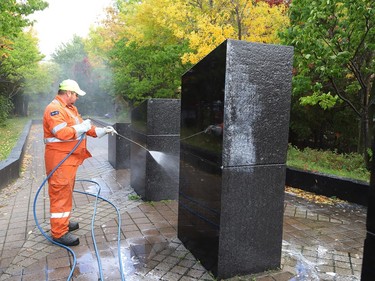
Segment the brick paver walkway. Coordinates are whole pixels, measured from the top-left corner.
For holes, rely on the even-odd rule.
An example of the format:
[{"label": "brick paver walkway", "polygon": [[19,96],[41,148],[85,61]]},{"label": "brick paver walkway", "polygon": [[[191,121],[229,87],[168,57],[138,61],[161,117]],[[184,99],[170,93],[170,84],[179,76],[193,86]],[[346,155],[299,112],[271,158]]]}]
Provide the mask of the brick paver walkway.
[{"label": "brick paver walkway", "polygon": [[[100,195],[108,199],[117,206],[121,215],[121,235],[120,250],[126,280],[215,280],[183,245],[177,237],[177,214],[178,206],[176,201],[148,202],[133,200],[135,193],[131,187],[129,170],[114,170],[107,160],[107,137],[100,139],[89,139],[88,146],[94,157],[85,161],[78,171],[78,178],[90,179],[99,183],[101,187]],[[360,280],[363,245],[365,234],[366,208],[351,204],[339,204],[332,206],[315,204],[286,193],[285,205],[282,261],[281,269],[251,276],[235,277],[227,280],[253,280],[264,281],[303,280]],[[24,161],[24,167],[21,177],[13,183],[0,191],[0,280],[67,280],[74,260],[69,252],[48,242],[36,227],[33,215],[33,203],[36,192],[44,178],[44,146],[42,140],[42,125],[33,124],[29,136]],[[72,280],[99,280],[98,267],[91,232],[91,223],[95,197],[75,193],[73,218],[80,222],[80,229],[74,232],[80,237],[81,244],[73,248],[77,261]],[[111,205],[102,201],[98,203],[94,232],[101,259],[104,280],[121,280],[119,271],[117,238],[118,226],[117,214]],[[36,206],[37,217],[44,231],[49,232],[49,208],[48,195],[45,187],[40,194]],[[89,182],[77,182],[76,190],[95,193],[98,186]]]}]

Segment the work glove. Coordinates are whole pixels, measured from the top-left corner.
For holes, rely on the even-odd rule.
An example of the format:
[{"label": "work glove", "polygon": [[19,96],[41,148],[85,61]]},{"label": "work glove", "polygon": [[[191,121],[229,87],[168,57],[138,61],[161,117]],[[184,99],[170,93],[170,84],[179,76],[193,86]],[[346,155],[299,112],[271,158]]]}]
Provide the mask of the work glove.
[{"label": "work glove", "polygon": [[210,133],[214,126],[215,125],[209,125],[204,131],[204,133]]},{"label": "work glove", "polygon": [[82,122],[82,123],[75,125],[71,126],[76,130],[76,136],[79,137],[83,134],[90,130],[92,125],[91,124],[91,120],[89,119],[87,119]]},{"label": "work glove", "polygon": [[117,134],[116,130],[111,126],[107,126],[103,128],[95,128],[95,131],[98,138],[100,138],[107,134],[111,133],[112,137],[115,134]]},{"label": "work glove", "polygon": [[211,134],[218,136],[220,136],[222,134],[222,130],[223,130],[221,126],[219,125],[211,125],[207,127],[204,131],[204,133]]}]

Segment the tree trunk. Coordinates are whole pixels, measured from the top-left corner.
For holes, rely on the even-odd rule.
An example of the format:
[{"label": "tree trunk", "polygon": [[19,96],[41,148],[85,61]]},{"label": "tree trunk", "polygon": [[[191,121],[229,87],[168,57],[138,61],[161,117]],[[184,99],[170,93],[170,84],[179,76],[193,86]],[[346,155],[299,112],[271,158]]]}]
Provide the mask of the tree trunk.
[{"label": "tree trunk", "polygon": [[28,109],[29,97],[26,95],[19,93],[12,98],[12,101],[14,105],[13,114],[19,116],[28,116]]},{"label": "tree trunk", "polygon": [[371,154],[374,152],[369,152],[371,145],[373,137],[374,114],[375,100],[375,79],[370,87],[368,93],[364,93],[363,110],[361,116],[360,133],[359,146],[360,150],[359,151],[364,157],[365,163],[367,168],[370,169],[371,165],[370,160],[371,162]]},{"label": "tree trunk", "polygon": [[[367,142],[370,149],[373,142],[374,134],[375,127],[374,129],[375,100],[375,78],[372,83],[369,98],[368,117],[368,125]],[[372,151],[368,158],[369,158],[368,163],[368,165],[366,161],[366,165],[369,169],[373,165],[374,151]]]},{"label": "tree trunk", "polygon": [[370,168],[370,159],[368,151],[370,143],[368,142],[369,134],[369,121],[368,110],[365,110],[365,111],[361,120],[362,142],[363,140],[362,147],[361,152],[362,152],[365,162],[367,168]]}]

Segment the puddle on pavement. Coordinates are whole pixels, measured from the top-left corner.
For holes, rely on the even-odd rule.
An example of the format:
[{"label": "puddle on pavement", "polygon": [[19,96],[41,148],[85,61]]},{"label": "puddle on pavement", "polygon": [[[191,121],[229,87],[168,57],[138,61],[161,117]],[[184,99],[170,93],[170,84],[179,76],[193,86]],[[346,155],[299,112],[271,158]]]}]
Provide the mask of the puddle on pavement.
[{"label": "puddle on pavement", "polygon": [[[144,268],[148,268],[148,272],[158,264],[153,258],[161,252],[169,249],[171,243],[167,242],[152,244],[145,244],[146,240],[140,241],[138,238],[137,243],[144,243],[142,244],[133,244],[122,241],[121,252],[123,270],[126,280],[137,280],[142,273]],[[104,279],[107,280],[118,280],[120,269],[119,264],[119,260],[117,256],[118,252],[117,247],[111,246],[104,250],[100,250],[100,256]],[[75,276],[91,274],[96,274],[99,276],[97,259],[96,258],[95,252],[91,251],[81,254],[77,259],[77,263],[75,271]],[[147,280],[159,280],[158,276],[153,277],[153,276],[147,273]]]},{"label": "puddle on pavement", "polygon": [[95,185],[91,185],[87,187],[85,187],[84,192],[90,193],[96,195],[98,192],[98,187]]},{"label": "puddle on pavement", "polygon": [[[320,270],[320,266],[325,266],[324,262],[315,262],[311,261],[312,257],[307,257],[302,254],[300,249],[293,248],[291,244],[283,240],[283,254],[284,264],[294,268],[294,272],[295,276],[288,281],[307,281],[305,280],[314,281],[324,280],[347,281],[358,281],[361,279],[358,277],[353,275],[351,276],[341,276],[341,275],[331,271],[324,271]],[[329,256],[332,252],[322,246],[318,246],[316,250],[317,251],[317,255],[316,259],[321,261],[325,259],[324,258]]]}]

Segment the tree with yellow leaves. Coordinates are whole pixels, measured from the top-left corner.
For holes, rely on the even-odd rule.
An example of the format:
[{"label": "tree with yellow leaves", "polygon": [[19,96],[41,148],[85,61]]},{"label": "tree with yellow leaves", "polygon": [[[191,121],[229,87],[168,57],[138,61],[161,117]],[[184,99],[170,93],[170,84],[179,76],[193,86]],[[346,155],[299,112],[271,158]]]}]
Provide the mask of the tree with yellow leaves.
[{"label": "tree with yellow leaves", "polygon": [[247,0],[223,0],[211,1],[207,0],[206,5],[202,5],[204,1],[200,1],[201,5],[196,6],[203,11],[197,15],[195,30],[185,34],[186,37],[189,41],[189,45],[192,51],[183,55],[183,62],[196,63],[215,48],[226,39],[234,39],[265,43],[279,43],[277,36],[277,32],[288,25],[289,21],[286,12],[286,5],[271,5],[266,2],[259,1],[259,2]]},{"label": "tree with yellow leaves", "polygon": [[285,27],[288,23],[288,19],[285,13],[285,5],[271,5],[263,1],[237,0],[144,0],[140,1],[128,0],[118,0],[114,9],[108,13],[109,19],[103,25],[92,31],[90,36],[91,46],[105,50],[105,55],[110,61],[114,74],[117,91],[121,91],[123,96],[131,101],[140,101],[147,97],[176,97],[181,74],[228,38],[267,43],[278,43],[277,30]]}]

